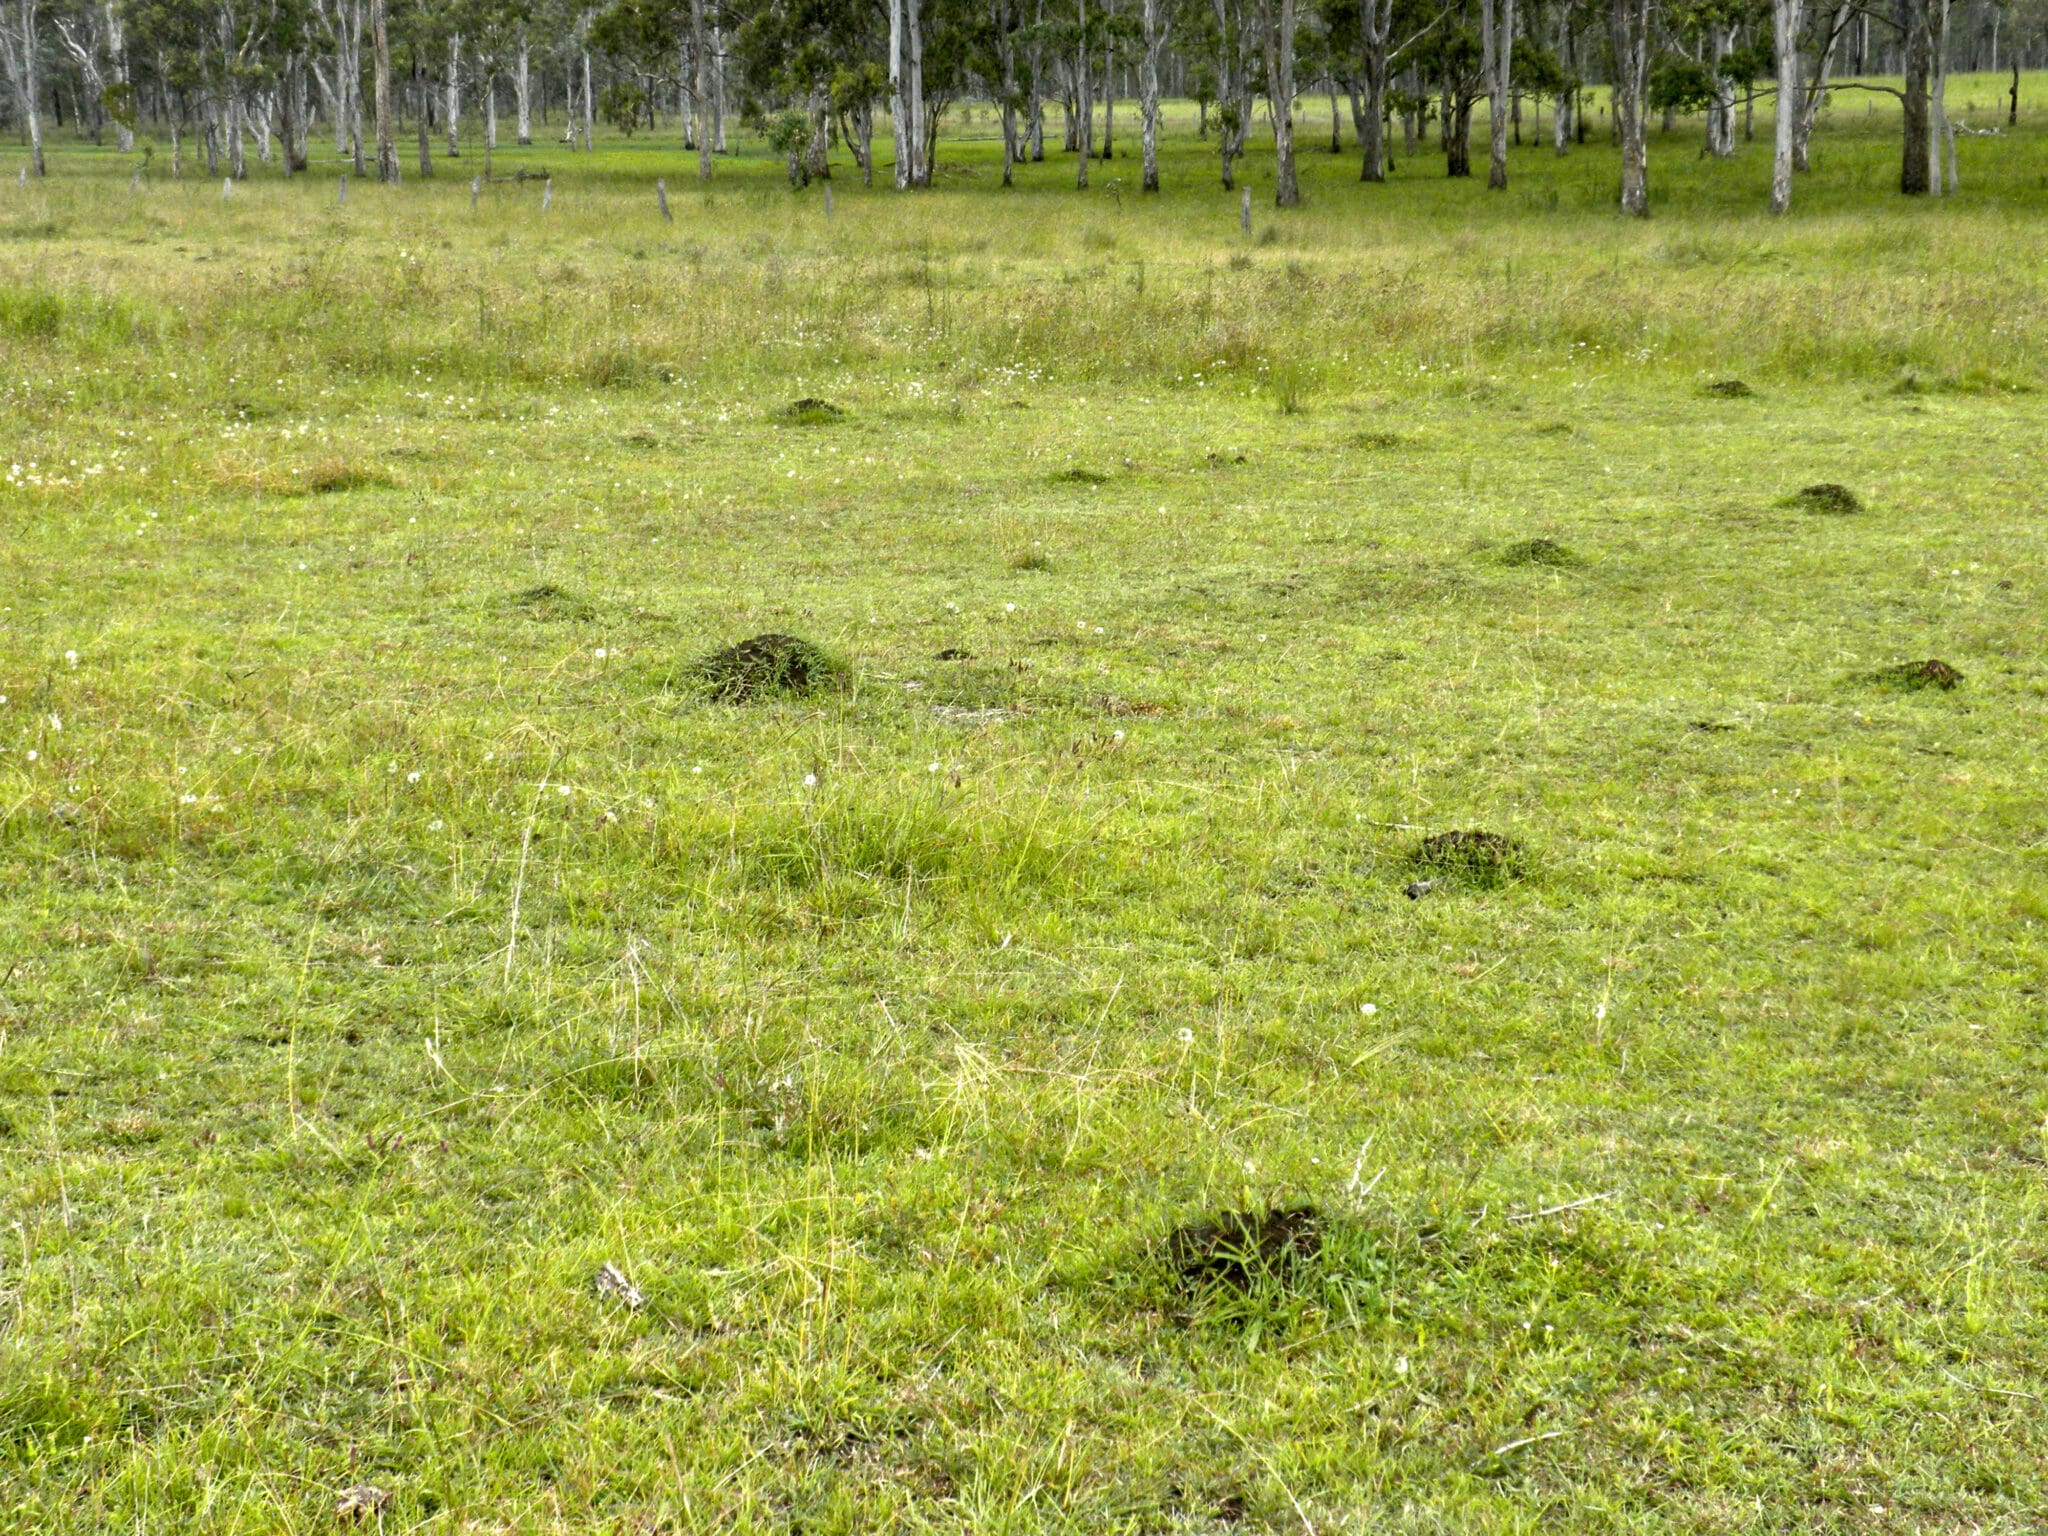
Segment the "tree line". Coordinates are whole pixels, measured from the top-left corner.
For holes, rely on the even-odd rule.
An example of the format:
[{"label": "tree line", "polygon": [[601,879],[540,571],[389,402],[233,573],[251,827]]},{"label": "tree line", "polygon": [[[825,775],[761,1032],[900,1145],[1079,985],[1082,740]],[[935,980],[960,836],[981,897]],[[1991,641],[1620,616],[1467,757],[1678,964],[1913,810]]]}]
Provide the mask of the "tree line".
[{"label": "tree line", "polygon": [[1620,149],[1622,210],[1647,212],[1649,118],[1704,115],[1703,155],[1731,156],[1766,102],[1773,144],[1772,209],[1786,210],[1821,106],[1841,90],[1886,93],[1900,103],[1902,193],[1954,191],[1956,133],[1998,131],[1956,124],[1944,92],[1953,69],[2011,71],[2006,122],[2017,124],[2021,67],[2048,64],[2047,0],[1200,0],[0,0],[0,64],[7,82],[3,120],[22,136],[32,174],[44,175],[46,120],[130,152],[145,125],[169,139],[171,174],[180,176],[193,139],[211,174],[245,177],[250,156],[303,172],[314,135],[325,131],[356,174],[398,181],[408,116],[421,176],[471,146],[488,176],[508,107],[517,144],[543,130],[587,151],[600,120],[628,135],[672,117],[708,180],[735,121],[773,144],[796,183],[827,175],[836,145],[873,181],[878,127],[886,122],[899,189],[930,185],[944,116],[963,104],[985,108],[1000,127],[1004,185],[1020,162],[1044,161],[1051,130],[1086,188],[1091,164],[1114,156],[1119,101],[1135,107],[1144,190],[1158,190],[1161,100],[1192,99],[1229,189],[1262,112],[1269,129],[1280,206],[1299,202],[1295,113],[1304,94],[1327,93],[1335,152],[1348,116],[1364,182],[1384,181],[1397,153],[1414,159],[1432,129],[1449,176],[1471,175],[1474,108],[1488,103],[1487,185],[1506,187],[1509,137],[1537,133],[1561,155],[1587,140],[1587,88],[1603,90],[1602,130]]}]

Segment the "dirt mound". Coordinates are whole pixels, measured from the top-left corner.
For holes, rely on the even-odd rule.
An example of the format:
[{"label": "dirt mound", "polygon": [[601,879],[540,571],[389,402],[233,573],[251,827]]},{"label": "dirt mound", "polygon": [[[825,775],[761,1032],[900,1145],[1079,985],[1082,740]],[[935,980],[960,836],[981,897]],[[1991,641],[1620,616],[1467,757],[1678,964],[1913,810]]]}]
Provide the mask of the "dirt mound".
[{"label": "dirt mound", "polygon": [[807,640],[778,633],[763,633],[711,654],[697,663],[695,671],[712,697],[732,703],[774,693],[786,693],[801,696],[835,685],[843,674],[843,667],[822,648]]},{"label": "dirt mound", "polygon": [[842,420],[845,414],[843,409],[821,398],[807,397],[789,403],[779,414],[783,421],[799,425],[822,425]]},{"label": "dirt mound", "polygon": [[1075,467],[1054,474],[1051,478],[1054,484],[1070,484],[1092,486],[1099,486],[1107,483],[1110,477],[1106,474],[1085,468]]},{"label": "dirt mound", "polygon": [[512,595],[507,600],[510,605],[524,611],[535,620],[556,622],[569,621],[580,622],[587,621],[597,616],[594,605],[574,593],[551,583],[540,583]]},{"label": "dirt mound", "polygon": [[949,662],[969,661],[973,659],[973,653],[965,648],[954,646],[949,646],[935,653],[935,660]]},{"label": "dirt mound", "polygon": [[1313,1204],[1257,1211],[1235,1211],[1182,1226],[1168,1235],[1165,1246],[1166,1260],[1182,1281],[1193,1286],[1222,1286],[1246,1291],[1262,1280],[1283,1278],[1319,1253],[1321,1245],[1321,1216]]},{"label": "dirt mound", "polygon": [[1549,538],[1539,537],[1516,542],[1508,546],[1501,554],[1502,563],[1512,566],[1541,566],[1553,568],[1566,568],[1580,564],[1579,558],[1563,544]]},{"label": "dirt mound", "polygon": [[1910,691],[1932,688],[1947,691],[1955,689],[1963,679],[1963,674],[1951,664],[1936,658],[1897,665],[1879,670],[1872,675],[1872,680],[1884,686]]},{"label": "dirt mound", "polygon": [[1812,512],[1841,515],[1857,513],[1863,510],[1863,503],[1850,488],[1836,483],[1817,483],[1803,488],[1788,500],[1790,505]]},{"label": "dirt mound", "polygon": [[1742,379],[1726,379],[1713,382],[1705,386],[1704,393],[1715,397],[1733,399],[1745,399],[1754,397],[1757,392]]},{"label": "dirt mound", "polygon": [[1428,836],[1417,847],[1413,856],[1414,864],[1436,873],[1439,878],[1458,878],[1490,887],[1521,873],[1527,858],[1523,845],[1511,837],[1485,830],[1454,830]]}]

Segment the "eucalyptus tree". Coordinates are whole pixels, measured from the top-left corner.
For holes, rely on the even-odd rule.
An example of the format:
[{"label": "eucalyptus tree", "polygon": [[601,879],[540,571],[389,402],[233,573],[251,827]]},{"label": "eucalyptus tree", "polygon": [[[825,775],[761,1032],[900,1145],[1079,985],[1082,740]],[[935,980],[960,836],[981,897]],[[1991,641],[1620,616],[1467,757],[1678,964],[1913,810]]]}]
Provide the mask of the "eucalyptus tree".
[{"label": "eucalyptus tree", "polygon": [[377,177],[378,182],[394,184],[399,181],[392,103],[388,14],[388,0],[369,0],[369,16],[372,34],[373,64],[373,91]]},{"label": "eucalyptus tree", "polygon": [[1408,58],[1452,13],[1440,0],[1356,0],[1360,46],[1358,78],[1362,103],[1356,112],[1361,150],[1361,181],[1384,182],[1386,174],[1385,128],[1391,74],[1395,64]]},{"label": "eucalyptus tree", "polygon": [[1142,156],[1141,189],[1150,192],[1159,191],[1158,140],[1160,116],[1160,57],[1169,40],[1173,14],[1165,0],[1142,0],[1141,25],[1140,89],[1142,124],[1141,136]]},{"label": "eucalyptus tree", "polygon": [[1294,157],[1293,116],[1296,16],[1295,0],[1260,0],[1268,98],[1272,114],[1276,169],[1276,206],[1293,207],[1301,202]]},{"label": "eucalyptus tree", "polygon": [[40,111],[42,41],[40,30],[40,0],[0,0],[0,64],[15,95],[29,149],[29,169],[37,178],[47,174]]},{"label": "eucalyptus tree", "polygon": [[1645,109],[1653,0],[1610,0],[1610,24],[1613,67],[1611,82],[1612,111],[1621,151],[1620,207],[1624,213],[1642,218],[1649,214]]},{"label": "eucalyptus tree", "polygon": [[[77,70],[87,103],[93,114],[95,143],[99,141],[100,126],[113,103],[126,97],[128,75],[125,42],[125,19],[115,0],[73,0],[56,6],[48,18],[64,52]],[[133,132],[123,113],[114,117],[117,148],[125,153],[133,149]]]},{"label": "eucalyptus tree", "polygon": [[1515,0],[1481,0],[1482,69],[1489,98],[1490,121],[1489,190],[1505,190],[1507,186],[1507,148],[1509,89],[1515,17]]},{"label": "eucalyptus tree", "polygon": [[1431,83],[1436,93],[1440,141],[1449,178],[1470,176],[1470,125],[1473,106],[1485,88],[1484,51],[1482,39],[1470,24],[1470,13],[1461,9],[1431,33],[1417,53],[1417,63],[1424,79]]}]

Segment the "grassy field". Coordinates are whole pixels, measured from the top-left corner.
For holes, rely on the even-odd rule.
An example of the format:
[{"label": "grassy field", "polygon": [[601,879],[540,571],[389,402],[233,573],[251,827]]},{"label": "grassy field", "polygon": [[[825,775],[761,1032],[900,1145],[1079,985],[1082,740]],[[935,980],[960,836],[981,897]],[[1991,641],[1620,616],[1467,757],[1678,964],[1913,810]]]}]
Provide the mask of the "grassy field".
[{"label": "grassy field", "polygon": [[[2048,667],[2048,119],[1964,144],[1960,197],[1901,201],[1890,123],[1845,97],[1788,220],[1766,218],[1767,146],[1700,162],[1696,123],[1652,140],[1653,220],[1612,217],[1613,151],[1518,151],[1504,197],[1420,159],[1365,189],[1351,155],[1303,154],[1308,206],[1238,223],[1205,147],[1178,133],[1158,200],[1120,159],[1078,195],[1065,157],[997,190],[986,121],[941,144],[938,191],[791,193],[753,147],[703,192],[673,141],[500,153],[556,177],[468,192],[470,166],[396,189],[260,174],[231,192],[71,145],[26,189],[0,164],[0,1532],[319,1532],[352,1485],[387,1491],[386,1532],[2038,1531],[2048,1499]],[[1183,1283],[1168,1233],[1218,1212],[1315,1205],[1320,1251],[1237,1287]],[[772,629],[829,647],[845,686],[806,697],[714,700],[693,665],[713,648]],[[1511,836],[1523,853],[1498,882],[1416,863],[1424,836],[1464,828]],[[1932,657],[1961,671],[1952,691],[1880,675]],[[1814,483],[1848,486],[1859,512],[1796,501]],[[593,1286],[609,1262],[644,1304]]]}]

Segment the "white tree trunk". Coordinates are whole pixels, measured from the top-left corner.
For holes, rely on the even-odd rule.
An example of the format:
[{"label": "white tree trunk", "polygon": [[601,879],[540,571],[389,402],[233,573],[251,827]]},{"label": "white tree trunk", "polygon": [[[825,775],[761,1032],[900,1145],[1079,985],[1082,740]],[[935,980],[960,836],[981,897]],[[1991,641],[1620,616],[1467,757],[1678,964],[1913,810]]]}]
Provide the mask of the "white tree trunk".
[{"label": "white tree trunk", "polygon": [[1514,0],[1481,0],[1483,71],[1489,93],[1490,145],[1488,187],[1492,190],[1505,190],[1507,186],[1508,102],[1514,20]]},{"label": "white tree trunk", "polygon": [[15,92],[30,150],[29,168],[33,175],[41,178],[46,172],[39,102],[39,0],[0,0],[5,9],[0,9],[0,61]]},{"label": "white tree trunk", "polygon": [[582,130],[583,148],[587,153],[592,147],[594,124],[594,101],[592,91],[592,62],[589,50],[586,46],[581,53],[582,77]]},{"label": "white tree trunk", "polygon": [[891,113],[895,150],[894,176],[897,189],[902,190],[910,185],[911,160],[904,86],[904,11],[906,0],[889,0],[889,47],[888,70],[891,99]]},{"label": "white tree trunk", "polygon": [[[529,45],[524,27],[519,31],[514,79],[517,142],[522,148],[531,144],[531,101]],[[495,123],[495,104],[493,100],[491,116]]]},{"label": "white tree trunk", "polygon": [[1142,150],[1142,191],[1159,191],[1158,140],[1160,110],[1159,93],[1159,57],[1167,39],[1168,23],[1162,0],[1143,0],[1142,22],[1143,50],[1141,64]]},{"label": "white tree trunk", "polygon": [[1803,0],[1772,0],[1773,35],[1777,62],[1773,172],[1769,208],[1775,214],[1787,213],[1791,205],[1795,127],[1799,106],[1801,64],[1798,43],[1803,21]]},{"label": "white tree trunk", "polygon": [[1295,56],[1295,0],[1280,0],[1272,34],[1268,37],[1268,95],[1272,110],[1276,161],[1276,207],[1294,207],[1300,202],[1294,155],[1293,108]]},{"label": "white tree trunk", "polygon": [[458,33],[450,38],[444,110],[445,114],[449,158],[458,158],[460,153],[459,124],[461,99],[460,74],[462,39]]}]

